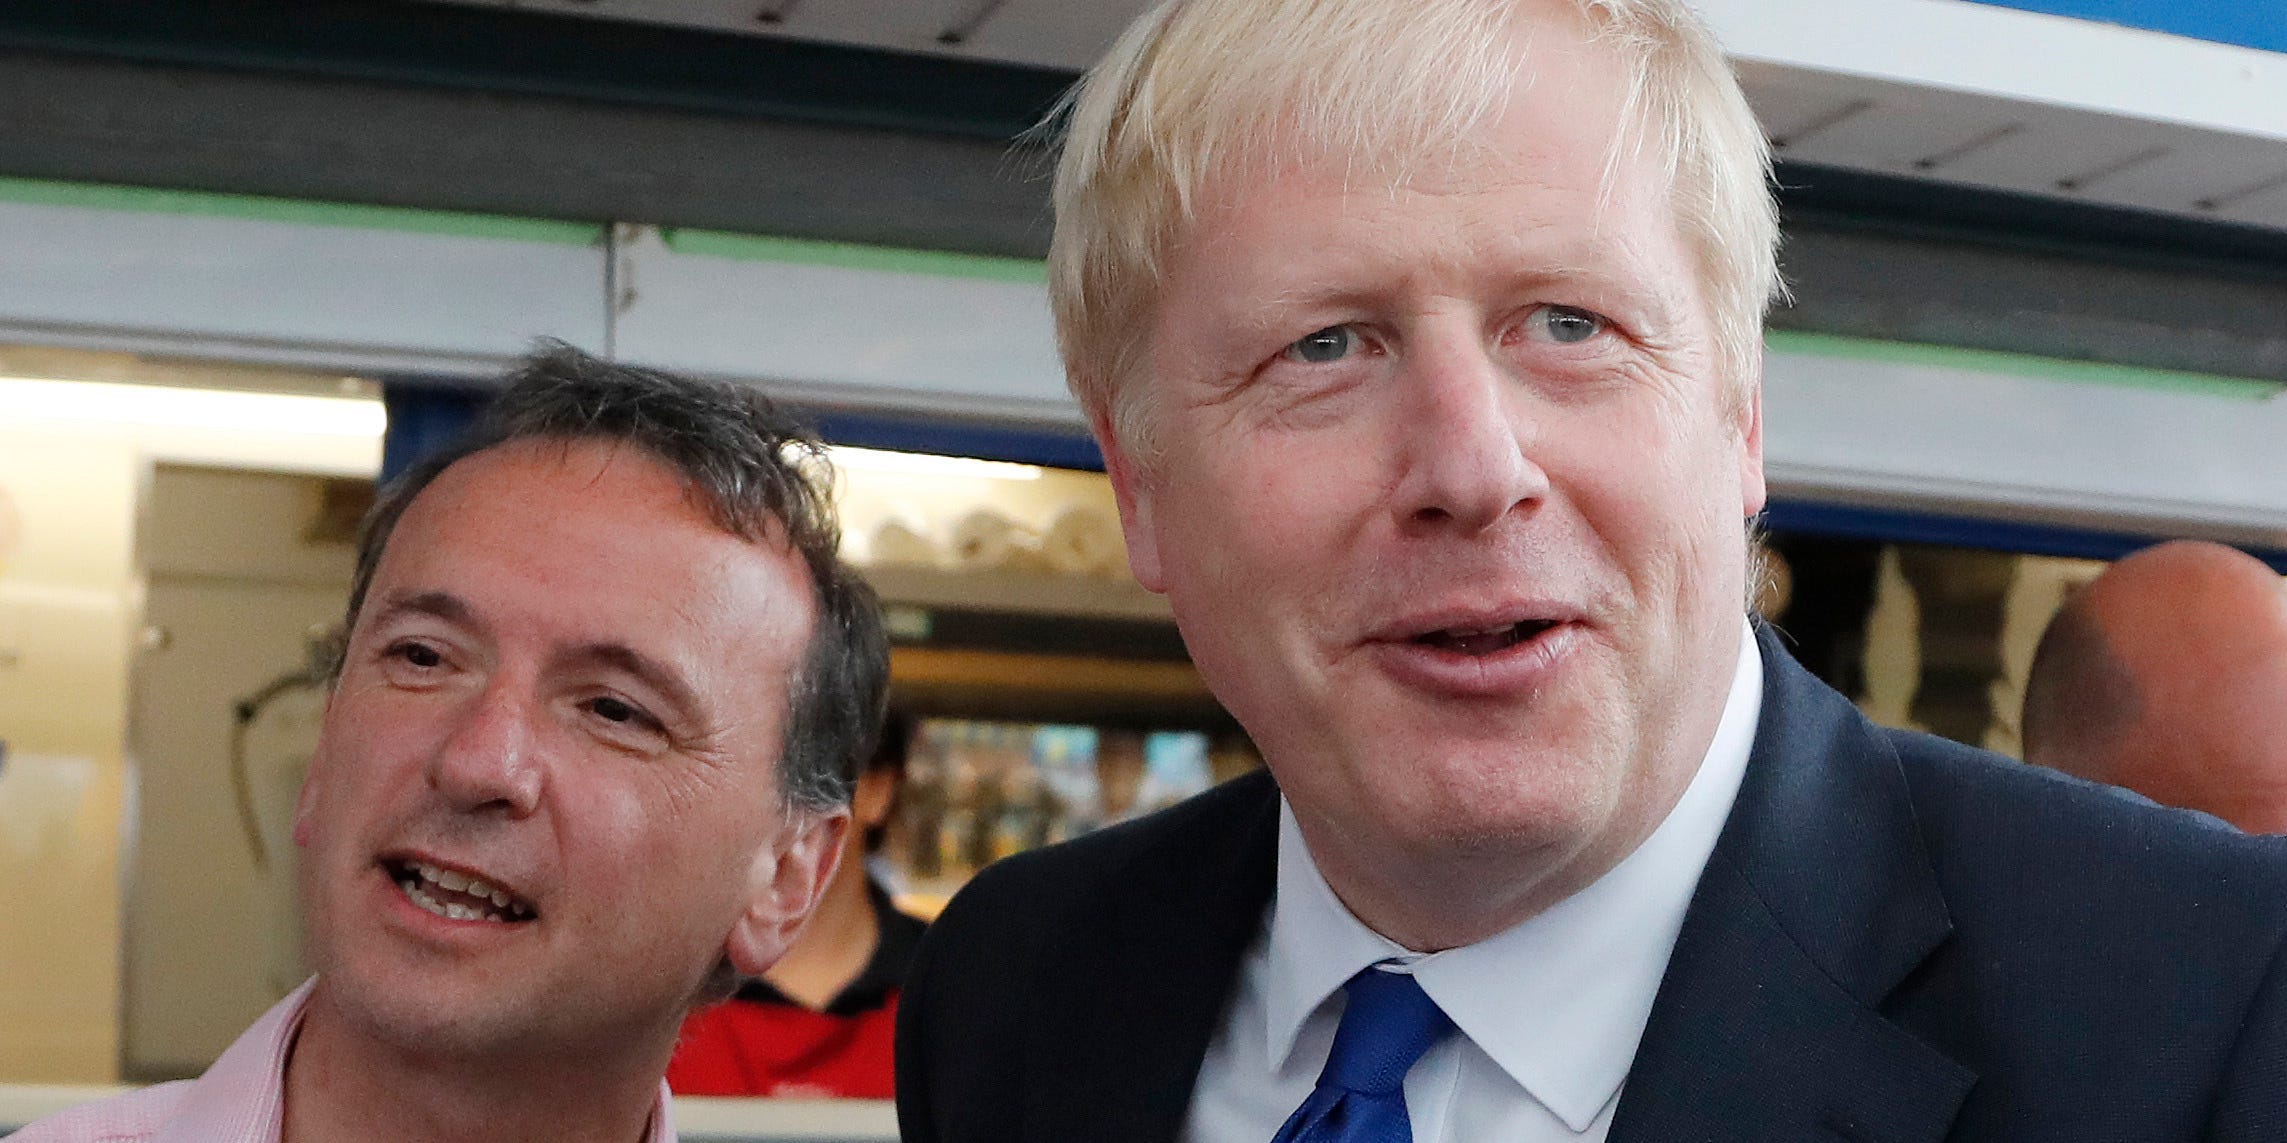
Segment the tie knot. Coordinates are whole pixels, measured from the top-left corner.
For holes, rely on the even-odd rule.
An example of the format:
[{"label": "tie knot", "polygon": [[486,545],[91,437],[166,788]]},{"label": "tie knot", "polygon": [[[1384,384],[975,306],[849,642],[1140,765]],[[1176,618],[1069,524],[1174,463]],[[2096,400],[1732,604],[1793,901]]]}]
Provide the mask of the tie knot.
[{"label": "tie knot", "polygon": [[1371,967],[1355,975],[1344,987],[1348,998],[1326,1066],[1319,1081],[1368,1095],[1400,1091],[1406,1073],[1430,1047],[1454,1025],[1411,974],[1387,972]]}]

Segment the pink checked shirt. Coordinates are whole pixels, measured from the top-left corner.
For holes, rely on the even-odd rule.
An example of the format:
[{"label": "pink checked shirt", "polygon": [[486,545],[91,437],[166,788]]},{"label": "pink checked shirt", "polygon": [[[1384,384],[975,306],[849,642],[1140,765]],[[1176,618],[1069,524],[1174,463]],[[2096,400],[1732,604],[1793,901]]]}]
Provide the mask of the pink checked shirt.
[{"label": "pink checked shirt", "polygon": [[[7,1143],[280,1143],[283,1123],[283,1077],[288,1051],[301,1022],[313,981],[301,986],[246,1030],[200,1079],[158,1085],[49,1116],[8,1137]],[[650,1122],[646,1143],[676,1143],[664,1080]]]}]

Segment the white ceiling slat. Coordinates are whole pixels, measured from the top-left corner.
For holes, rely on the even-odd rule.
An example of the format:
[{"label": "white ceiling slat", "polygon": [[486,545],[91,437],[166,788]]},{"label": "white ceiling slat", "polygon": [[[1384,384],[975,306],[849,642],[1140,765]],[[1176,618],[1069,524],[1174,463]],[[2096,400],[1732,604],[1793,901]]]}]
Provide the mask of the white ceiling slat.
[{"label": "white ceiling slat", "polygon": [[[2266,182],[2266,189],[2249,194],[2214,212],[2219,217],[2252,225],[2287,230],[2287,170],[2282,170],[2281,174]],[[2248,190],[2258,184],[2250,184]]]},{"label": "white ceiling slat", "polygon": [[[655,0],[444,0],[444,2],[491,7],[501,7],[723,31],[760,32],[766,29],[757,16],[763,10],[788,0],[674,0],[665,4]],[[803,5],[817,0],[795,0]]]},{"label": "white ceiling slat", "polygon": [[[2190,127],[2127,119],[2058,106],[1999,100],[1971,93],[1795,70],[1749,61],[1739,68],[1751,100],[1786,159],[2073,200],[2273,227],[2286,223],[2278,198],[2287,188],[2268,185],[2287,173],[2287,141],[2258,139]],[[2229,201],[2203,207],[2220,196]]]},{"label": "white ceiling slat", "polygon": [[861,43],[909,52],[942,51],[936,36],[975,6],[972,0],[802,0],[782,23],[774,26],[754,22],[745,30],[799,38]]},{"label": "white ceiling slat", "polygon": [[[2287,56],[1951,0],[1699,0],[1729,47],[1757,112],[1787,159],[2287,230]],[[1057,68],[1084,69],[1154,0],[421,0],[535,9]],[[989,10],[970,36],[948,45],[940,34]],[[758,18],[766,9],[785,13],[775,24]]]},{"label": "white ceiling slat", "polygon": [[1957,0],[1695,0],[1735,59],[1760,61],[1794,70],[1885,80],[1919,89],[1953,91],[2025,105],[2074,109],[2111,118],[2203,128],[2254,138],[2287,141],[2287,55],[2089,21]]},{"label": "white ceiling slat", "polygon": [[1150,7],[1154,0],[1010,0],[965,48],[965,54],[1048,67],[1084,68],[1103,55],[1130,21]]},{"label": "white ceiling slat", "polygon": [[[518,8],[742,34],[826,41],[1047,67],[1080,69],[1097,59],[1124,27],[1155,0],[429,0],[464,5]],[[947,32],[969,33],[948,41]]]},{"label": "white ceiling slat", "polygon": [[1847,84],[1828,82],[1790,93],[1787,102],[1796,105],[1815,101],[1821,106],[1839,109],[1858,107],[1864,109],[1837,123],[1815,118],[1806,124],[1796,117],[1788,130],[1775,112],[1765,109],[1767,84],[1749,85],[1750,97],[1781,145],[1778,153],[1791,160],[1905,174],[1945,177],[1948,169],[2024,130],[2026,121],[2013,107],[1984,105],[1967,99],[1924,98],[1927,94],[1869,82]]}]

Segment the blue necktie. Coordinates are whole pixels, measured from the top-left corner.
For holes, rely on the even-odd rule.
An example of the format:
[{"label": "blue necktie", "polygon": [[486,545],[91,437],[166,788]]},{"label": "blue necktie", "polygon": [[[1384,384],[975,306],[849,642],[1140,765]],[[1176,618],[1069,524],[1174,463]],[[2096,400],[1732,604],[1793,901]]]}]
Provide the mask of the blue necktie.
[{"label": "blue necktie", "polygon": [[1348,997],[1327,1062],[1312,1093],[1286,1122],[1271,1143],[1412,1143],[1412,1132],[1403,1092],[1404,1077],[1416,1061],[1454,1025],[1410,974],[1385,972],[1371,967],[1355,975],[1344,987]]}]

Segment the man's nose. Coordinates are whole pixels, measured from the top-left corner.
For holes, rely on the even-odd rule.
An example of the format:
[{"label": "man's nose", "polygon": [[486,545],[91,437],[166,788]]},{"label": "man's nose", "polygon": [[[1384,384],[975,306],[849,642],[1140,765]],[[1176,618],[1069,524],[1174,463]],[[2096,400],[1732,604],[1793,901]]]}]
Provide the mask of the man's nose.
[{"label": "man's nose", "polygon": [[1407,397],[1400,424],[1402,469],[1397,505],[1408,528],[1453,529],[1472,536],[1493,526],[1512,511],[1542,499],[1550,489],[1547,475],[1532,456],[1534,429],[1523,412],[1521,382],[1507,375],[1477,340],[1453,338],[1422,345],[1406,360],[1403,384]]},{"label": "man's nose", "polygon": [[457,714],[459,720],[429,761],[429,783],[456,808],[472,812],[493,812],[517,819],[528,815],[538,806],[544,776],[534,741],[534,714],[525,703],[496,686],[470,698]]}]

